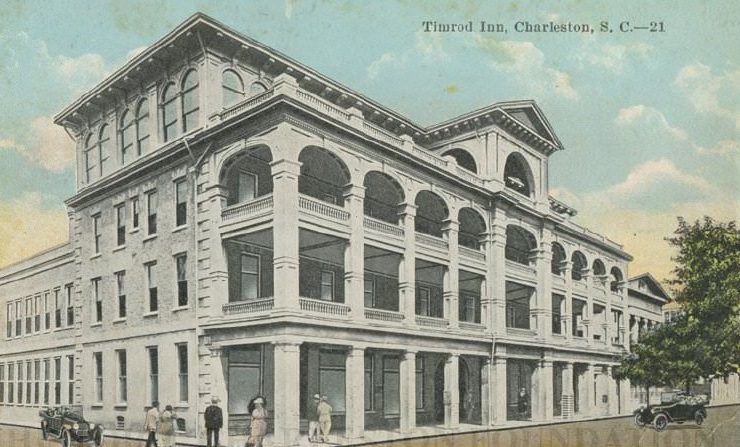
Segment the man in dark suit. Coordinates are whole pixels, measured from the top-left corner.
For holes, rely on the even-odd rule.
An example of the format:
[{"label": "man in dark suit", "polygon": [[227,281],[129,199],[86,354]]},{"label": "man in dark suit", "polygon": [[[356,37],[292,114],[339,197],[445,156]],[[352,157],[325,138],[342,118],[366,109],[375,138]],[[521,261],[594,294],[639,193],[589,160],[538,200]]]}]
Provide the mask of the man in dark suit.
[{"label": "man in dark suit", "polygon": [[223,417],[221,408],[216,404],[219,402],[218,398],[214,396],[211,400],[211,405],[208,406],[205,411],[205,424],[207,435],[207,447],[219,447],[219,431],[223,425]]}]

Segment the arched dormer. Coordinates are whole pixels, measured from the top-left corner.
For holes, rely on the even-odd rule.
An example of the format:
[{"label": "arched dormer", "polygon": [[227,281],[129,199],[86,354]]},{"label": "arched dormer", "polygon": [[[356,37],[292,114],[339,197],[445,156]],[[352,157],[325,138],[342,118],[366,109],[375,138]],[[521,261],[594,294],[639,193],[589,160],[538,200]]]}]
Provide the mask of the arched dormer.
[{"label": "arched dormer", "polygon": [[232,69],[226,69],[222,75],[222,102],[224,108],[229,107],[237,103],[243,99],[245,94],[244,89],[244,85],[242,79],[237,72]]},{"label": "arched dormer", "polygon": [[532,172],[528,164],[522,155],[517,153],[511,153],[507,158],[504,170],[504,183],[506,187],[528,197],[532,197],[534,193],[534,180]]},{"label": "arched dormer", "polygon": [[524,265],[528,265],[532,262],[531,255],[532,251],[537,248],[537,242],[535,236],[530,232],[516,225],[507,225],[506,231],[505,259]]},{"label": "arched dormer", "polygon": [[579,251],[575,251],[571,257],[572,265],[571,278],[572,280],[579,281],[583,279],[583,273],[588,267],[587,261],[585,255]]},{"label": "arched dormer", "polygon": [[446,152],[441,155],[446,156],[450,156],[454,158],[458,166],[469,171],[473,173],[478,173],[477,168],[477,164],[473,156],[467,151],[459,148],[455,148]]},{"label": "arched dormer", "polygon": [[566,254],[564,249],[562,245],[557,242],[553,242],[552,245],[551,271],[551,273],[557,275],[561,275],[563,266],[563,264],[566,260]]}]

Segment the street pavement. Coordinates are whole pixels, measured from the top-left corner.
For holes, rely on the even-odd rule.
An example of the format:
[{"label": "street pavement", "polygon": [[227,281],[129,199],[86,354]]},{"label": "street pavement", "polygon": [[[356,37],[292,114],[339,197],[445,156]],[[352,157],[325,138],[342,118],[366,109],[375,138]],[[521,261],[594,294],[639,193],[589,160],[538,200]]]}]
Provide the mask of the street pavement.
[{"label": "street pavement", "polygon": [[[708,408],[708,420],[700,427],[692,423],[679,424],[670,424],[666,430],[660,433],[649,427],[637,428],[629,417],[590,421],[586,421],[462,434],[439,436],[421,439],[398,440],[391,442],[370,444],[379,447],[445,447],[450,446],[473,447],[740,447],[740,405]],[[0,426],[0,447],[61,447],[60,442],[53,440],[42,441],[39,429]],[[124,440],[107,437],[104,443],[105,447],[140,447],[144,445],[143,441]]]}]

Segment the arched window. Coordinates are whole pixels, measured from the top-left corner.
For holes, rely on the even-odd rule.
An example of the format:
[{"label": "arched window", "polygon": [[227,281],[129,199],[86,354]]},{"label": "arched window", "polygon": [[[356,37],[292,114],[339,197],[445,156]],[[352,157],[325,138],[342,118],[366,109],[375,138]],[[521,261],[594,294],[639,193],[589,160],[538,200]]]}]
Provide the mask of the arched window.
[{"label": "arched window", "polygon": [[475,160],[471,154],[465,150],[461,149],[453,149],[442,154],[451,156],[455,159],[457,164],[461,167],[473,173],[477,173],[477,166]]},{"label": "arched window", "polygon": [[162,97],[162,114],[163,136],[165,142],[169,141],[176,137],[177,133],[177,122],[176,91],[175,93],[176,88],[174,84],[169,84],[164,89]]},{"label": "arched window", "polygon": [[529,265],[531,261],[530,257],[532,251],[538,246],[535,237],[528,231],[515,225],[508,225],[506,229],[506,235],[505,258],[512,261],[525,265]]},{"label": "arched window", "polygon": [[223,72],[222,81],[223,103],[223,107],[228,107],[238,102],[244,98],[244,89],[241,77],[233,70],[227,70]]},{"label": "arched window", "polygon": [[149,111],[148,100],[145,99],[140,102],[136,112],[136,127],[137,149],[137,157],[146,154],[149,150],[149,139],[150,135],[149,118]]},{"label": "arched window", "polygon": [[444,221],[448,218],[449,212],[444,200],[438,195],[429,191],[420,191],[415,198],[415,204],[417,207],[417,212],[415,220],[415,232],[423,233],[442,238]]},{"label": "arched window", "polygon": [[564,248],[559,243],[555,242],[552,245],[552,249],[551,270],[552,274],[559,275],[561,274],[563,261],[566,261],[566,256]]},{"label": "arched window", "polygon": [[526,163],[523,159],[521,155],[512,152],[507,159],[504,171],[504,178],[505,186],[518,192],[528,197],[530,197],[532,193],[531,177],[529,169]]},{"label": "arched window", "polygon": [[363,210],[365,215],[393,224],[399,224],[398,208],[404,199],[404,194],[402,188],[392,177],[377,171],[371,171],[366,174],[364,181],[365,195],[363,205]]},{"label": "arched window", "polygon": [[582,275],[584,270],[587,269],[587,262],[585,256],[579,251],[575,251],[573,254],[571,259],[572,263],[572,267],[571,276],[572,280],[578,281],[582,280]]},{"label": "arched window", "polygon": [[91,182],[95,177],[97,165],[97,140],[94,133],[90,133],[86,140],[85,145],[84,153],[85,163],[85,178],[87,183]]},{"label": "arched window", "polygon": [[342,160],[334,154],[326,149],[310,146],[302,149],[298,160],[302,163],[298,183],[298,192],[335,205],[344,206],[344,197],[343,192],[344,188],[349,182],[351,177],[348,169]]},{"label": "arched window", "polygon": [[605,267],[603,263],[600,259],[595,259],[592,265],[593,275],[598,276],[604,276],[606,273]]},{"label": "arched window", "polygon": [[254,96],[262,93],[266,91],[267,90],[265,86],[265,85],[260,82],[255,82],[251,84],[249,94],[250,96]]},{"label": "arched window", "polygon": [[111,159],[110,161],[111,146],[112,144],[109,133],[109,125],[103,125],[100,130],[99,143],[99,153],[100,171],[100,175],[103,176],[107,174],[111,170],[110,165]]},{"label": "arched window", "polygon": [[195,70],[191,70],[186,75],[182,83],[182,108],[183,132],[187,132],[198,127],[199,123],[199,103],[198,88],[199,86],[198,75]]},{"label": "arched window", "polygon": [[618,267],[613,267],[610,271],[611,280],[610,283],[610,290],[616,292],[618,291],[620,284],[623,280],[623,276],[621,271]]},{"label": "arched window", "polygon": [[459,222],[458,241],[458,245],[477,250],[479,250],[481,245],[480,242],[481,237],[486,231],[485,221],[478,212],[471,208],[462,208],[459,213],[458,218]]},{"label": "arched window", "polygon": [[135,133],[134,121],[130,112],[126,110],[123,115],[120,122],[121,134],[121,163],[126,164],[133,157],[132,150],[134,143],[134,131]]}]

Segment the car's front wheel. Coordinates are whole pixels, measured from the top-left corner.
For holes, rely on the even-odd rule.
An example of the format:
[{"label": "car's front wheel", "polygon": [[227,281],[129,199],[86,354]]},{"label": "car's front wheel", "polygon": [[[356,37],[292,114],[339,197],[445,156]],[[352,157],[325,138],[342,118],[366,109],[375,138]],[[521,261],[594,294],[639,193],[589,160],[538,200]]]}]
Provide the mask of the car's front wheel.
[{"label": "car's front wheel", "polygon": [[68,430],[64,430],[62,433],[61,441],[62,447],[71,447],[72,445],[72,441],[70,432]]},{"label": "car's front wheel", "polygon": [[668,423],[668,419],[666,415],[664,414],[659,414],[655,417],[654,421],[654,425],[656,430],[659,431],[663,431],[666,427]]},{"label": "car's front wheel", "polygon": [[639,427],[644,427],[646,424],[641,413],[636,413],[635,416],[634,420],[635,424]]},{"label": "car's front wheel", "polygon": [[48,434],[47,427],[45,422],[41,422],[41,431],[43,441],[48,439]]},{"label": "car's front wheel", "polygon": [[700,411],[696,411],[694,415],[694,422],[698,425],[702,425],[705,419],[705,418],[704,414]]},{"label": "car's front wheel", "polygon": [[97,430],[94,436],[94,443],[96,447],[100,447],[103,445],[104,439],[104,435],[102,430]]}]

